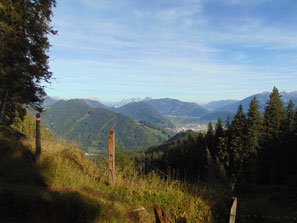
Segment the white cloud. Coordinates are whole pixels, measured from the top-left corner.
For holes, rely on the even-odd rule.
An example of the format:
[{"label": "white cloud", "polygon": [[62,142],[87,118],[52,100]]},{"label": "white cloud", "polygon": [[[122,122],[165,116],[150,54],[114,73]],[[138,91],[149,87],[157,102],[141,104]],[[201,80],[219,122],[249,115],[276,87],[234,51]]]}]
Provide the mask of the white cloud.
[{"label": "white cloud", "polygon": [[[52,56],[60,58],[50,63],[54,71],[60,78],[60,82],[66,82],[73,86],[83,76],[93,88],[111,86],[119,90],[149,91],[153,85],[160,91],[173,93],[174,89],[179,93],[211,92],[220,89],[226,92],[239,91],[240,87],[245,87],[252,84],[251,88],[258,88],[262,85],[270,90],[270,85],[279,82],[284,84],[285,82],[296,83],[297,79],[295,72],[297,68],[296,59],[297,37],[297,31],[284,26],[277,26],[265,23],[261,19],[252,17],[243,17],[238,20],[227,23],[222,22],[222,26],[208,26],[209,17],[204,11],[204,1],[197,0],[171,1],[177,3],[171,7],[156,8],[148,10],[134,4],[130,0],[119,2],[103,0],[80,0],[88,8],[103,11],[90,15],[86,12],[81,15],[67,15],[62,13],[53,23],[59,28],[59,36],[51,37],[51,42],[54,46],[51,52]],[[256,54],[258,50],[276,52],[269,54]],[[245,4],[240,1],[224,0],[232,4]],[[274,59],[278,63],[268,63],[264,58]],[[122,10],[129,6],[129,10]],[[258,59],[259,63],[254,63]]]}]

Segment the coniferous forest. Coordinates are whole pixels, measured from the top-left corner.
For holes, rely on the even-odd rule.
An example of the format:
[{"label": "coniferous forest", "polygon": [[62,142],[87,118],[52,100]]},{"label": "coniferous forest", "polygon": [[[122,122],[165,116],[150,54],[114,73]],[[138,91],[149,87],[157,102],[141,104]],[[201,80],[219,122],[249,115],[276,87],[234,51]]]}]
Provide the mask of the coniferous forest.
[{"label": "coniferous forest", "polygon": [[271,185],[293,187],[297,185],[297,149],[296,145],[297,141],[297,113],[294,105],[292,101],[285,107],[278,90],[275,86],[262,113],[256,97],[250,103],[247,114],[244,113],[241,104],[238,108],[237,112],[232,121],[228,118],[224,123],[220,116],[215,125],[209,122],[207,131],[203,133],[190,134],[186,137],[151,148],[146,153],[146,159],[155,166],[170,176],[187,182],[196,183],[200,181],[215,180],[228,185],[234,193],[240,193],[249,192],[254,188],[258,188]]}]

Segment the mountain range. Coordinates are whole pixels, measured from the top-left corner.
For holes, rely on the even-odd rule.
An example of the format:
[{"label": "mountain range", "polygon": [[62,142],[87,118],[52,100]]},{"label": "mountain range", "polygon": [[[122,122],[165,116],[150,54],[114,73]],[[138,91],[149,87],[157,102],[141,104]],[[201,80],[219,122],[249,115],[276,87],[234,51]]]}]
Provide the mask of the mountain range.
[{"label": "mountain range", "polygon": [[[116,129],[117,139],[117,144],[133,150],[138,149],[144,149],[167,140],[175,134],[168,129],[175,129],[174,124],[184,125],[182,123],[192,123],[195,125],[201,121],[217,120],[219,115],[226,121],[228,113],[232,117],[237,111],[239,104],[242,104],[244,112],[248,110],[250,101],[256,96],[263,111],[271,93],[265,92],[262,93],[250,96],[240,101],[234,100],[215,101],[201,106],[195,103],[187,102],[183,102],[176,99],[165,98],[159,99],[155,99],[147,98],[144,100],[136,102],[131,102],[120,107],[108,107],[101,102],[89,99],[80,99],[62,100],[58,98],[48,97],[44,102],[45,112],[42,114],[44,123],[59,135],[64,136],[68,139],[74,141],[79,141],[84,148],[106,149],[108,142],[108,130],[112,128]],[[297,91],[288,93],[281,91],[282,99],[287,104],[291,99],[296,105],[297,101]],[[175,121],[173,125],[171,121]]]},{"label": "mountain range", "polygon": [[153,106],[153,107],[163,115],[172,116],[176,116],[195,117],[201,117],[205,115],[210,113],[210,112],[196,103],[190,102],[183,102],[176,99],[165,98],[161,99],[155,99],[147,100],[146,102]]},{"label": "mountain range", "polygon": [[118,108],[130,103],[140,102],[141,101],[146,100],[146,97],[145,99],[137,98],[132,98],[128,99],[124,99],[118,102],[103,102],[107,107],[111,107]]},{"label": "mountain range", "polygon": [[[173,124],[168,119],[172,120],[174,117],[179,118],[181,117],[190,119],[193,118],[203,121],[216,120],[219,115],[220,115],[224,121],[229,113],[232,119],[237,110],[240,103],[243,107],[244,112],[248,111],[250,101],[256,96],[263,111],[269,98],[270,92],[262,92],[264,93],[255,94],[241,100],[225,100],[215,101],[202,105],[198,105],[197,103],[189,102],[185,102],[175,99],[168,98],[156,99],[152,99],[148,97],[142,100],[138,98],[126,99],[118,103],[113,103],[118,105],[123,104],[119,107],[109,107],[104,104],[104,102],[100,102],[96,100],[86,99],[79,99],[84,101],[93,108],[104,108],[127,116],[133,119],[138,120],[148,121],[166,128],[174,128]],[[295,104],[297,104],[297,91],[288,93],[286,92],[280,92],[282,99],[287,104],[291,98]],[[60,99],[47,97],[44,104],[45,107],[52,105]]]},{"label": "mountain range", "polygon": [[239,100],[234,100],[228,99],[230,100],[227,100],[213,101],[206,104],[201,105],[202,107],[211,111],[213,111],[229,105],[231,105],[237,102],[239,102]]},{"label": "mountain range", "polygon": [[147,103],[143,101],[139,102],[136,102],[127,104],[119,108],[116,108],[112,110],[114,111],[127,116],[133,119],[138,120],[142,120],[151,122],[159,125],[166,128],[174,128],[175,126],[167,119],[158,112],[154,107]]},{"label": "mountain range", "polygon": [[[265,92],[253,95],[252,95],[243,99],[244,100],[234,101],[232,104],[232,100],[220,101],[214,101],[207,104],[203,105],[204,108],[212,108],[212,111],[221,112],[221,111],[230,112],[236,112],[240,103],[243,107],[243,111],[246,112],[248,111],[250,101],[255,97],[256,97],[259,102],[261,108],[259,109],[264,110],[266,103],[269,99],[269,96],[271,92]],[[296,106],[297,104],[297,91],[286,93],[288,92],[280,92],[281,98],[284,102],[286,106],[288,104],[291,99]]]},{"label": "mountain range", "polygon": [[115,129],[117,144],[131,150],[143,149],[155,144],[168,140],[174,133],[161,127],[149,122],[143,122],[135,121],[128,117],[104,108],[94,108],[85,99],[72,99],[67,101],[61,100],[50,106],[42,113],[43,122],[58,135],[63,136],[70,140],[79,142],[85,149],[92,148],[106,150],[108,145],[108,129]]}]

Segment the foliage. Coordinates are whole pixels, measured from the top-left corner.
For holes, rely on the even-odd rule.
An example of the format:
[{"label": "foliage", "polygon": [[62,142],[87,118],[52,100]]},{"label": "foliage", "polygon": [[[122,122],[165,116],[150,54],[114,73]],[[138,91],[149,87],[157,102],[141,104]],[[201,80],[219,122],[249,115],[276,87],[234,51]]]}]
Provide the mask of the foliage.
[{"label": "foliage", "polygon": [[[55,0],[46,0],[42,1],[32,0],[17,1],[7,0],[1,0],[0,5],[0,84],[0,122],[10,125],[16,117],[23,118],[23,104],[30,104],[40,109],[40,105],[45,95],[44,88],[41,83],[43,81],[47,82],[51,79],[52,74],[48,69],[48,61],[49,57],[46,53],[50,46],[47,35],[56,33],[50,25],[52,13],[52,8],[55,4]],[[21,114],[18,115],[14,110]]]}]

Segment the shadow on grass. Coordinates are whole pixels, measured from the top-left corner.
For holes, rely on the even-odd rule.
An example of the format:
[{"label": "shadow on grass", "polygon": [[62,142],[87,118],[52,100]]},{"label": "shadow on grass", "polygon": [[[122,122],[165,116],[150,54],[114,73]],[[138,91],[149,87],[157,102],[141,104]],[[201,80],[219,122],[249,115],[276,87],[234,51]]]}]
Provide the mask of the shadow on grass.
[{"label": "shadow on grass", "polygon": [[34,154],[20,142],[15,141],[11,141],[6,138],[0,138],[0,222],[75,222],[93,222],[102,215],[102,207],[99,201],[92,198],[86,197],[76,192],[64,192],[48,191],[44,179],[34,162]]},{"label": "shadow on grass", "polygon": [[3,185],[5,186],[0,186],[0,221],[3,222],[93,222],[97,217],[101,215],[101,205],[96,201],[90,198],[80,196],[78,193],[72,192],[51,192],[26,186]]}]

